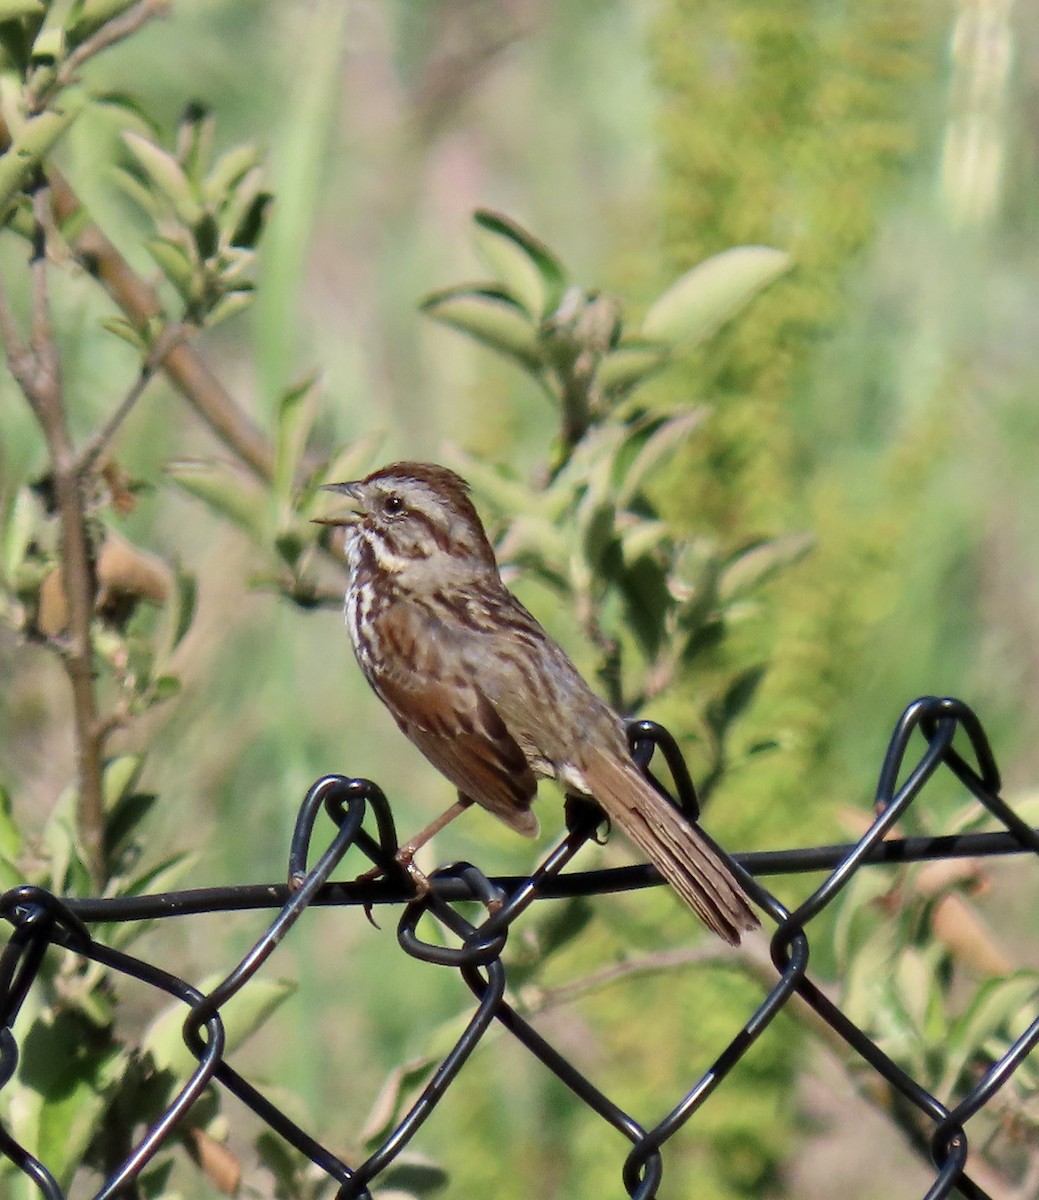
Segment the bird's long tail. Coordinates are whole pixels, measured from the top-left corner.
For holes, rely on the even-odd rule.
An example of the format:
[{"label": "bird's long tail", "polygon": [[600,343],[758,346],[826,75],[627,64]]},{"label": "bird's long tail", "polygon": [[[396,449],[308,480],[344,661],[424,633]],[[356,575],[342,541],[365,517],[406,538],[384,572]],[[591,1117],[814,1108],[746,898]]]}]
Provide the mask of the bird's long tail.
[{"label": "bird's long tail", "polygon": [[632,762],[620,761],[591,744],[583,748],[580,766],[588,790],[614,824],[647,856],[678,894],[710,929],[732,945],[739,945],[741,933],[758,927],[759,922],[726,862],[696,827],[654,789]]}]

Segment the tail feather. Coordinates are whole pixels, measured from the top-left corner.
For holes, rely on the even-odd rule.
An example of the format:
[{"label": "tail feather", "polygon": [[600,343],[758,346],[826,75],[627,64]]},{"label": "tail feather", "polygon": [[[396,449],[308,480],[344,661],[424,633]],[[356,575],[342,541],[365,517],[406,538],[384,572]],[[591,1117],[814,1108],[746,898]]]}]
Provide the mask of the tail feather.
[{"label": "tail feather", "polygon": [[741,933],[758,927],[759,922],[725,860],[700,832],[642,776],[633,763],[623,762],[591,745],[582,754],[581,770],[589,791],[613,823],[647,856],[678,894],[710,929],[732,945],[739,945]]}]

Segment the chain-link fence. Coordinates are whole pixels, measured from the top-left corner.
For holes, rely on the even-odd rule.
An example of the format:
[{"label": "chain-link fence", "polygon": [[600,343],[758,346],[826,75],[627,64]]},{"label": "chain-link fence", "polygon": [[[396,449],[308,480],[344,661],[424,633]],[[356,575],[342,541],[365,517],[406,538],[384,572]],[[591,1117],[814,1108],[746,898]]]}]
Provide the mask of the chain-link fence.
[{"label": "chain-link fence", "polygon": [[[30,884],[11,889],[0,902],[13,931],[0,962],[0,1090],[12,1079],[20,1059],[14,1027],[51,946],[62,948],[182,1001],[188,1011],[182,1035],[198,1066],[97,1193],[96,1200],[126,1195],[192,1105],[213,1082],[233,1093],[276,1133],[339,1185],[338,1198],[368,1197],[368,1189],[406,1148],[451,1086],[465,1087],[463,1065],[489,1029],[501,1026],[608,1126],[632,1143],[617,1181],[633,1200],[656,1197],[665,1173],[664,1146],[699,1112],[792,998],[798,997],[927,1124],[933,1173],[926,1200],[957,1194],[976,1200],[989,1195],[967,1173],[968,1121],[993,1098],[1039,1041],[1039,1020],[1032,1023],[951,1108],[887,1056],[809,977],[809,925],[859,871],[872,865],[1039,851],[1039,835],[999,798],[999,772],[977,715],[957,700],[925,698],[910,705],[895,728],[880,774],[874,822],[858,843],[745,854],[736,858],[747,890],[775,925],[770,942],[776,981],[756,1010],[674,1109],[647,1127],[610,1098],[516,1011],[506,998],[510,970],[506,950],[510,932],[534,901],[634,889],[660,882],[649,866],[566,873],[573,856],[596,831],[597,813],[574,813],[568,834],[529,877],[490,879],[469,863],[437,871],[430,894],[415,900],[394,861],[397,837],[385,796],[373,782],[329,776],[314,784],[301,807],[289,857],[289,884],[193,890],[115,899],[65,900]],[[473,995],[473,1010],[462,1032],[418,1096],[366,1161],[345,1162],[308,1133],[227,1062],[222,1009],[252,979],[305,909],[310,905],[402,906],[397,939],[405,954],[458,972]],[[93,939],[90,926],[264,908],[278,910],[266,933],[219,985],[205,995],[172,972]],[[1001,832],[938,837],[886,838],[894,825],[940,771],[949,771],[1001,823]],[[696,797],[680,753],[665,729],[644,720],[630,726],[633,753],[645,771],[658,751],[670,771],[678,804],[695,817]],[[762,876],[823,871],[827,878],[796,911],[790,912],[757,882]],[[64,1200],[53,1174],[0,1126],[0,1149],[49,1200]],[[331,874],[353,844],[387,872],[382,878],[346,883],[329,882]],[[308,867],[315,820],[323,807],[338,830],[314,867]],[[421,917],[432,917],[443,936],[434,942],[417,932]],[[481,901],[486,915],[477,925],[465,917]],[[953,747],[957,737],[971,759]],[[371,813],[375,834],[363,827]]]}]

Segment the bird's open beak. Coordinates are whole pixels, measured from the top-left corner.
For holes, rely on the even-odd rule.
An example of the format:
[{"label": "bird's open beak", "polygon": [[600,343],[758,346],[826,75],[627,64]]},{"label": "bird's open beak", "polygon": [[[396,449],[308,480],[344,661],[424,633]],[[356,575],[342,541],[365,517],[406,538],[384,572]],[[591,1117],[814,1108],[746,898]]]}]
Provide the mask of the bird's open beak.
[{"label": "bird's open beak", "polygon": [[334,492],[347,498],[348,506],[345,510],[322,517],[312,518],[311,523],[336,527],[350,526],[356,523],[363,514],[360,499],[360,481],[321,485],[321,490]]}]

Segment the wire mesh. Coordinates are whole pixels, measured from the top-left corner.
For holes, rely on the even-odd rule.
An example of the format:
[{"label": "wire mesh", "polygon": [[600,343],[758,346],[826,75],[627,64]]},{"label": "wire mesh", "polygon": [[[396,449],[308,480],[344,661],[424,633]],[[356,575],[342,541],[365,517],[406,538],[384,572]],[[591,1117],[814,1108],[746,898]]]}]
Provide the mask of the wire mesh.
[{"label": "wire mesh", "polygon": [[[874,865],[1039,851],[1039,834],[1000,799],[1000,776],[980,720],[959,700],[925,697],[909,705],[894,729],[878,779],[874,821],[857,843],[735,855],[734,863],[744,886],[775,927],[769,940],[776,981],[743,1025],[672,1109],[650,1125],[626,1111],[530,1024],[507,999],[509,936],[533,902],[552,898],[597,895],[659,884],[651,866],[568,872],[565,868],[596,831],[600,817],[591,807],[572,810],[567,833],[529,876],[489,878],[471,863],[455,864],[431,875],[431,891],[418,899],[394,858],[399,842],[385,794],[371,781],[327,775],[312,786],[300,808],[289,856],[287,884],[189,890],[111,899],[63,899],[27,883],[0,897],[0,913],[12,928],[0,961],[0,1092],[16,1073],[20,1050],[14,1027],[51,946],[72,952],[184,1003],[183,1039],[198,1065],[95,1194],[95,1200],[126,1196],[194,1103],[214,1082],[231,1093],[338,1185],[337,1200],[370,1200],[369,1186],[398,1158],[458,1079],[467,1060],[491,1027],[503,1028],[607,1125],[631,1143],[618,1180],[632,1200],[653,1200],[664,1180],[666,1144],[704,1107],[794,996],[799,998],[928,1125],[933,1175],[924,1200],[956,1194],[975,1200],[989,1196],[967,1171],[968,1121],[993,1099],[1039,1041],[1039,1020],[1033,1021],[953,1105],[941,1100],[888,1056],[810,977],[808,927],[860,871]],[[324,1146],[229,1064],[222,1010],[253,978],[309,905],[401,907],[397,936],[403,953],[458,972],[474,996],[470,1018],[428,1082],[368,1159],[348,1163]],[[90,934],[92,927],[266,907],[277,911],[267,931],[217,986],[205,994],[165,968],[104,944]],[[1000,832],[938,837],[891,838],[890,832],[940,771],[949,771],[1001,825]],[[696,796],[681,754],[666,729],[641,720],[629,726],[633,756],[659,788],[649,764],[657,752],[668,767],[678,805],[696,819]],[[66,1200],[55,1176],[0,1124],[0,1150],[48,1200]],[[828,874],[802,905],[790,912],[758,882],[764,876],[822,871]],[[334,883],[329,877],[355,844],[385,873],[381,878]],[[336,834],[313,866],[309,866],[317,817],[323,809],[331,819]],[[432,918],[445,936],[432,939],[419,933],[421,919]],[[479,901],[485,915],[476,924],[461,914]],[[953,745],[957,736],[971,748],[968,759]]]}]

